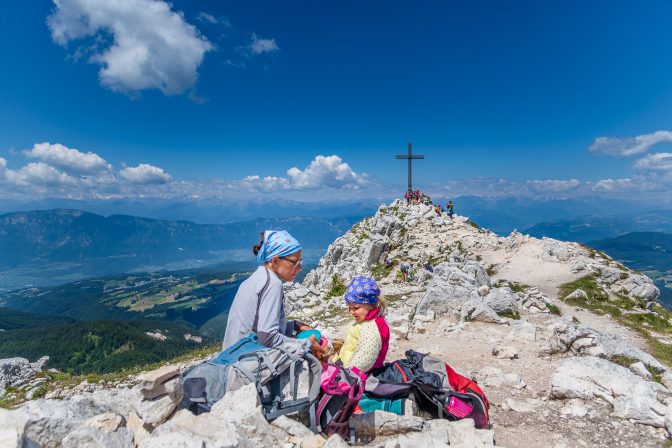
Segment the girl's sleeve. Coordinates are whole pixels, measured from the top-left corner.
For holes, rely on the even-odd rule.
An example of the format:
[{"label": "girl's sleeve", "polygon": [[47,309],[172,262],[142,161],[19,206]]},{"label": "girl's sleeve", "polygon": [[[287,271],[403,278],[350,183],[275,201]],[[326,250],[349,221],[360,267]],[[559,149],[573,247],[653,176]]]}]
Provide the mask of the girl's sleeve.
[{"label": "girl's sleeve", "polygon": [[382,341],[377,327],[373,321],[368,321],[366,324],[361,326],[359,342],[353,355],[345,364],[346,368],[356,367],[363,372],[369,371],[374,365],[382,348]]}]

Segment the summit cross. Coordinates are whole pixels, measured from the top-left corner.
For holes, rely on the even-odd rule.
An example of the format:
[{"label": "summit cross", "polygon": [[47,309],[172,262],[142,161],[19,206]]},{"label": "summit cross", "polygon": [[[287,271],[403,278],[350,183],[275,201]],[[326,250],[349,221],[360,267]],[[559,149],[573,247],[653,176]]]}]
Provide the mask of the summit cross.
[{"label": "summit cross", "polygon": [[424,155],[414,155],[412,152],[412,145],[410,142],[408,145],[408,154],[396,155],[396,159],[408,159],[408,191],[413,191],[412,186],[412,159],[424,159]]}]

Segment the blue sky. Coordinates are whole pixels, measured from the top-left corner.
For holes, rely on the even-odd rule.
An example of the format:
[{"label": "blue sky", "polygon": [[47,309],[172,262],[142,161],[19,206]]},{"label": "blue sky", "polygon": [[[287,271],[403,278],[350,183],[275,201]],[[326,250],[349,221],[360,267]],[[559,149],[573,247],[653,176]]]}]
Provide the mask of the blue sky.
[{"label": "blue sky", "polygon": [[[303,198],[352,196],[353,191],[374,195],[405,188],[405,164],[393,159],[410,142],[428,158],[416,165],[416,184],[438,193],[621,194],[666,196],[672,183],[672,61],[668,20],[672,9],[670,2],[516,2],[488,1],[456,2],[172,1],[146,0],[102,1],[68,0],[29,2],[3,1],[0,19],[0,49],[5,58],[0,75],[0,189],[6,196],[45,195],[116,197],[137,194],[165,196],[221,194],[284,194]],[[506,188],[492,182],[492,178],[505,180]]]}]

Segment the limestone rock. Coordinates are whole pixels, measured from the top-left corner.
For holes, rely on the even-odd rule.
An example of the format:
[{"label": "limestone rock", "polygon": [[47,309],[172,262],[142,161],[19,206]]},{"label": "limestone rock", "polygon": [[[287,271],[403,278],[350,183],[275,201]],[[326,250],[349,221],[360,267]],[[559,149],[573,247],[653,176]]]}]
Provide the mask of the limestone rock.
[{"label": "limestone rock", "polygon": [[516,348],[511,346],[499,346],[492,349],[492,354],[498,358],[503,359],[518,359],[518,352]]},{"label": "limestone rock", "polygon": [[171,379],[179,375],[180,371],[178,366],[170,365],[142,374],[138,379],[141,392],[146,398],[151,399],[159,395],[154,394],[154,389]]},{"label": "limestone rock", "polygon": [[114,432],[121,426],[125,423],[123,417],[115,413],[103,413],[90,418],[85,421],[85,425],[106,433]]},{"label": "limestone rock", "polygon": [[588,300],[588,296],[586,292],[584,290],[580,289],[576,289],[571,293],[567,296],[566,295],[565,299],[583,299]]},{"label": "limestone rock", "polygon": [[645,379],[646,380],[651,381],[653,378],[652,374],[650,373],[642,361],[631,364],[629,367],[630,370],[637,375]]},{"label": "limestone rock", "polygon": [[26,384],[31,381],[35,374],[41,371],[50,358],[46,357],[42,357],[36,363],[31,363],[25,358],[16,357],[14,358],[0,359],[0,390],[8,386],[20,386]]},{"label": "limestone rock", "polygon": [[517,389],[522,389],[526,387],[526,383],[521,376],[515,373],[507,373],[496,367],[492,366],[486,366],[478,372],[479,384],[481,383],[480,378],[483,378],[482,382],[485,386],[494,387],[505,387]]},{"label": "limestone rock", "polygon": [[604,359],[588,356],[571,358],[563,362],[553,375],[551,381],[551,398],[580,398],[588,400],[597,398],[605,401],[612,405],[616,416],[633,420],[639,423],[659,427],[664,427],[666,410],[664,405],[658,401],[656,388],[650,383],[637,376],[629,370]]},{"label": "limestone rock", "polygon": [[500,288],[493,288],[489,294],[483,298],[483,302],[491,308],[497,313],[515,313],[518,309],[518,296],[512,292],[510,288],[506,287],[502,287]]},{"label": "limestone rock", "polygon": [[107,412],[109,410],[87,399],[62,401],[58,400],[41,400],[29,401],[19,410],[27,416],[26,430],[24,436],[29,447],[30,443],[47,448],[60,446],[62,440],[70,433],[83,426],[85,421],[94,416]]},{"label": "limestone rock", "polygon": [[416,431],[422,431],[424,422],[421,417],[413,416],[401,416],[393,413],[377,410],[372,413],[353,415],[351,422],[354,426],[356,434],[360,435],[375,436],[383,436],[403,434]]},{"label": "limestone rock", "polygon": [[67,434],[62,442],[62,448],[134,448],[132,433],[123,427],[115,431],[109,432],[101,431],[95,428],[88,426],[82,426]]},{"label": "limestone rock", "polygon": [[624,357],[637,360],[659,373],[666,371],[666,367],[650,355],[622,338],[606,334],[579,323],[568,317],[564,317],[554,320],[547,328],[547,341],[545,352],[550,354],[572,352],[578,354],[596,356],[611,359],[618,357]]},{"label": "limestone rock", "polygon": [[159,427],[152,433],[151,437],[148,441],[155,438],[164,438],[176,434],[180,434],[185,435],[194,440],[201,441],[209,446],[233,447],[238,445],[239,441],[236,425],[211,414],[207,413],[196,416],[187,410],[180,410],[167,422]]},{"label": "limestone rock", "polygon": [[24,435],[29,419],[25,413],[19,410],[11,411],[0,408],[0,447],[22,447],[24,442]]},{"label": "limestone rock", "polygon": [[260,413],[260,402],[258,394],[254,384],[248,384],[237,390],[227,392],[222,399],[215,404],[211,411],[211,415],[215,416],[222,419],[230,421],[235,421],[243,419],[254,414]]},{"label": "limestone rock", "polygon": [[179,375],[168,380],[161,384],[155,386],[149,387],[141,387],[140,391],[144,398],[148,400],[151,400],[164,395],[176,396],[179,392],[182,387],[183,382],[182,377]]}]

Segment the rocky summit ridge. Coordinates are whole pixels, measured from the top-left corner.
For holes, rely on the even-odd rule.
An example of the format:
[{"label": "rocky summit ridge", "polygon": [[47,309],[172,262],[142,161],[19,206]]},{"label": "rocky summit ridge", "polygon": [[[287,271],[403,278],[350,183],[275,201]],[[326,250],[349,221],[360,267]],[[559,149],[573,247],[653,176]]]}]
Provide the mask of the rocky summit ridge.
[{"label": "rocky summit ridge", "polygon": [[[362,274],[376,277],[389,306],[387,318],[393,333],[388,360],[399,358],[408,348],[435,354],[463,374],[476,379],[491,401],[492,430],[475,430],[471,421],[452,422],[378,412],[353,419],[361,445],[380,447],[491,446],[527,447],[620,446],[664,446],[672,431],[672,349],[672,315],[656,303],[659,291],[648,277],[631,270],[602,253],[576,243],[534,238],[515,232],[503,238],[460,216],[437,215],[432,207],[395,202],[380,207],[374,216],[364,219],[331,244],[319,264],[301,283],[286,285],[286,306],[289,314],[318,326],[327,337],[342,336],[350,321],[342,301],[342,287],[352,276]],[[81,384],[57,395],[50,390],[43,399],[31,400],[14,410],[0,410],[0,446],[175,447],[275,446],[318,447],[346,446],[343,440],[312,435],[303,425],[284,417],[269,424],[261,416],[254,388],[244,388],[228,395],[208,414],[197,416],[174,408],[180,398],[179,373],[195,361],[164,367],[111,384]],[[410,262],[415,270],[413,281],[401,283],[396,279],[400,261]],[[14,374],[0,372],[0,382],[11,388]],[[23,374],[20,384],[34,384]],[[421,267],[429,263],[433,272]]]}]

